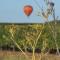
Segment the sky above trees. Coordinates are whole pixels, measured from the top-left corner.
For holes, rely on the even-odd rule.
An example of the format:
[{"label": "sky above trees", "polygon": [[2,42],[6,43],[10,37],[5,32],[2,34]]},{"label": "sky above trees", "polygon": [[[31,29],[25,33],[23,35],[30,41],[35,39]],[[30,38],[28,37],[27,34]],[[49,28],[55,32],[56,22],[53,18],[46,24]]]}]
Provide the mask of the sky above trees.
[{"label": "sky above trees", "polygon": [[[14,23],[40,23],[45,21],[41,18],[41,17],[36,15],[36,12],[37,14],[39,10],[40,11],[39,7],[38,7],[34,1],[35,0],[0,0],[0,24],[1,22]],[[33,12],[30,17],[25,16],[25,15],[23,11],[23,7],[26,5],[31,5],[33,8]],[[53,0],[55,4],[55,8],[56,16],[59,16],[60,19],[60,6],[59,8],[60,4],[60,0]],[[45,4],[43,0],[36,0],[40,6],[40,7],[44,6],[42,7],[45,8]],[[50,18],[50,20],[51,20],[51,19]]]}]

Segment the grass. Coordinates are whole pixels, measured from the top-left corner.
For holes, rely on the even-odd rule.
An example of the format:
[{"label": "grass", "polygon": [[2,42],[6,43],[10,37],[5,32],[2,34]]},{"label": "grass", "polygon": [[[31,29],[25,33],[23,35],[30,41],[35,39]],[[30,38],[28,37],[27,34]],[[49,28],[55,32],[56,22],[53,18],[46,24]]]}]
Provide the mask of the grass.
[{"label": "grass", "polygon": [[[20,52],[16,52],[4,51],[0,51],[0,60],[31,60],[32,54],[31,53],[27,53],[29,57],[29,59],[26,59],[24,55]],[[60,60],[60,56],[56,55],[55,55],[47,54],[49,55],[45,55],[42,59],[43,60]],[[35,54],[36,60],[40,60],[40,54],[35,53],[37,54]]]}]

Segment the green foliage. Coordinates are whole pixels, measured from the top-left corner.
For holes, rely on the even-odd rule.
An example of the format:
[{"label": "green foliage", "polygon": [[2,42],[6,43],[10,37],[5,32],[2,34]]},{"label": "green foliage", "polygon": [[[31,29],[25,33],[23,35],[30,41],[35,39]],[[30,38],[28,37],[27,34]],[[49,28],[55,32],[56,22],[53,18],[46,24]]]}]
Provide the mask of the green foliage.
[{"label": "green foliage", "polygon": [[[24,47],[28,47],[26,48],[31,47],[32,44],[32,47],[35,43],[39,33],[42,29],[42,24],[19,24],[21,25],[17,24],[0,24],[0,45],[9,44],[7,45],[12,44],[14,45],[14,43],[12,43],[11,38],[10,40],[11,35],[9,31],[11,31],[9,30],[13,28],[14,35],[14,39],[19,45],[20,46],[24,48]],[[48,25],[47,23],[43,26],[45,26],[41,36],[38,40],[38,42],[36,48],[42,48],[43,41],[46,39],[47,41],[47,48],[55,48],[56,47],[54,42],[55,42],[53,38],[53,36],[51,30]],[[57,33],[57,43],[60,49],[60,22],[59,24],[60,20],[59,22],[57,20],[57,26],[56,24],[57,31],[56,29]],[[51,26],[55,25],[54,24],[54,22],[50,22]],[[30,44],[31,44],[31,45],[30,46]]]}]

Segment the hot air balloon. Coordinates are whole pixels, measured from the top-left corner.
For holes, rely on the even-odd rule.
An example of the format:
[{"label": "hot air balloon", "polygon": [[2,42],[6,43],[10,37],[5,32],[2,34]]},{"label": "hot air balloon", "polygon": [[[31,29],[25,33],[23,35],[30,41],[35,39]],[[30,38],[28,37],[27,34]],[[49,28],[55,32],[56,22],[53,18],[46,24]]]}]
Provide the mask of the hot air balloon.
[{"label": "hot air balloon", "polygon": [[24,6],[24,9],[23,9],[26,16],[30,16],[33,10],[32,6],[28,5]]}]

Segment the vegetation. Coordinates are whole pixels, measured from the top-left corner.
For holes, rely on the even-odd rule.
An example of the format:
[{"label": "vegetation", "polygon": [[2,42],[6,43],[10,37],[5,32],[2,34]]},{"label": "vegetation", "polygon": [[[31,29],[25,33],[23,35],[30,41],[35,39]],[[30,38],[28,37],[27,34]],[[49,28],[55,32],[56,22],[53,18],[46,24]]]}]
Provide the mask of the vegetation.
[{"label": "vegetation", "polygon": [[10,24],[0,24],[0,50],[11,50],[16,51],[14,50],[19,51],[21,51],[24,56],[27,60],[29,59],[29,57],[27,53],[28,51],[31,52],[32,52],[32,57],[31,55],[32,59],[31,57],[32,60],[36,60],[35,52],[39,52],[37,53],[41,52],[39,60],[40,59],[41,60],[42,59],[47,55],[44,55],[48,52],[51,52],[51,48],[53,52],[59,54],[60,44],[60,36],[59,38],[60,34],[60,28],[59,30],[60,22],[59,24],[60,21],[56,21],[56,23],[55,25],[55,21],[51,21],[53,22],[39,23],[41,24],[36,23],[35,25],[35,23],[31,24],[12,24],[14,23]]},{"label": "vegetation", "polygon": [[[47,23],[45,25],[44,23],[44,28],[43,28],[43,24],[33,24],[35,23],[31,24],[0,24],[0,49],[3,49],[1,47],[5,46],[6,47],[14,48],[15,50],[16,46],[11,39],[11,35],[12,37],[11,33],[15,34],[14,35],[13,40],[17,42],[17,43],[22,49],[26,51],[28,48],[28,50],[31,49],[31,51],[34,46],[36,47],[34,48],[37,49],[42,49],[43,44],[42,46],[43,42],[43,40],[47,39],[46,40],[46,49],[53,49],[51,48],[56,49],[56,47],[55,43],[51,29],[53,29],[55,27],[52,28],[52,27],[54,24],[54,22],[50,22],[50,24],[51,28],[49,27]],[[58,20],[56,25],[57,39],[57,43],[60,50],[60,27],[59,29],[60,25],[60,22],[59,24],[60,20],[59,22]],[[38,39],[38,43],[36,40],[39,34],[42,30],[43,29],[43,31],[41,35]],[[38,45],[35,46],[35,45],[36,43]],[[13,29],[13,33],[12,31]]]}]

